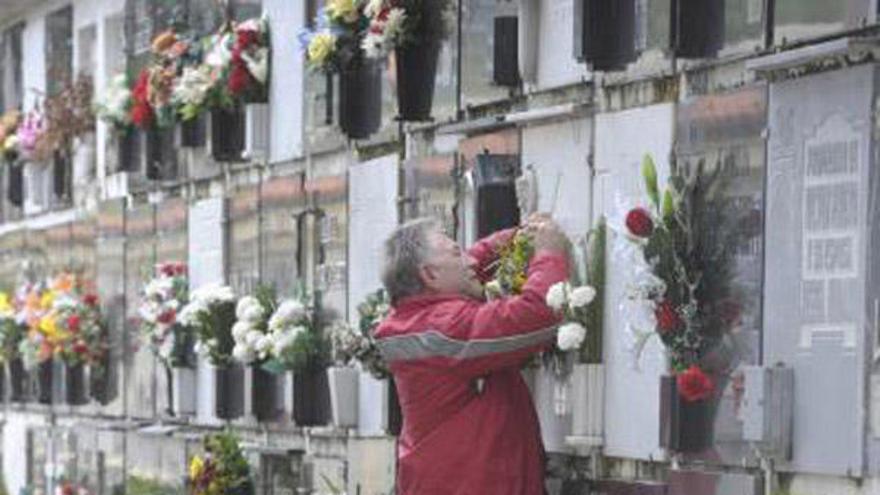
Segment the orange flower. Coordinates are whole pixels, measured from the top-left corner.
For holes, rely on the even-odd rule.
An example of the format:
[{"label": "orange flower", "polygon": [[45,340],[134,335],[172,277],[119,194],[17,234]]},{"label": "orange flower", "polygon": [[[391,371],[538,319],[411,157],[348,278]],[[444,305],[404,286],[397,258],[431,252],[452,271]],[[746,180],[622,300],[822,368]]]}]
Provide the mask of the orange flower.
[{"label": "orange flower", "polygon": [[152,49],[154,53],[161,53],[172,47],[177,41],[176,34],[171,30],[166,30],[155,37],[152,43]]},{"label": "orange flower", "polygon": [[61,292],[71,292],[74,287],[75,281],[74,276],[68,273],[62,273],[57,276],[53,282],[52,289]]}]

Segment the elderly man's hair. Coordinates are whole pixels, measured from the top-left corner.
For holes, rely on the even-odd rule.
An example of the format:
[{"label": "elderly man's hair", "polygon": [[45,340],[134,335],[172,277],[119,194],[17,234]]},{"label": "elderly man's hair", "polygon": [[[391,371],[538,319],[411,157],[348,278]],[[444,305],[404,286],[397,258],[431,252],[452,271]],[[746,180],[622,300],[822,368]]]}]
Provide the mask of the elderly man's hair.
[{"label": "elderly man's hair", "polygon": [[384,265],[382,271],[382,281],[390,297],[392,303],[396,304],[400,299],[422,293],[425,288],[419,275],[420,267],[428,257],[430,248],[429,244],[428,233],[439,228],[439,223],[433,218],[418,218],[409,221],[395,229],[384,244]]}]

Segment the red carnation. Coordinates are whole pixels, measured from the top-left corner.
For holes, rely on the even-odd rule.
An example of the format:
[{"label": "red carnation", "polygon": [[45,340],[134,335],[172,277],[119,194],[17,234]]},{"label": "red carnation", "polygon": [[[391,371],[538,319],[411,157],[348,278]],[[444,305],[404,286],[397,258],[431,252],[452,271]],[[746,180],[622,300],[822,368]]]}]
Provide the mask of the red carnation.
[{"label": "red carnation", "polygon": [[679,394],[685,401],[694,402],[706,399],[710,397],[714,390],[714,384],[711,378],[702,370],[697,365],[692,365],[689,369],[677,375],[677,386]]},{"label": "red carnation", "polygon": [[228,90],[234,95],[238,95],[244,92],[249,86],[251,77],[245,66],[242,64],[234,64],[228,80]]},{"label": "red carnation", "polygon": [[160,314],[157,318],[158,322],[165,325],[170,325],[174,323],[176,316],[176,311],[173,309],[168,309]]},{"label": "red carnation", "polygon": [[649,213],[646,209],[639,207],[632,210],[627,214],[625,222],[627,227],[632,234],[636,236],[645,238],[650,236],[652,234],[654,226],[653,222]]},{"label": "red carnation", "polygon": [[88,353],[88,347],[84,342],[80,340],[73,344],[72,349],[74,353],[78,354],[83,355]]},{"label": "red carnation", "polygon": [[91,293],[84,295],[83,301],[86,305],[92,307],[96,307],[98,304],[98,298],[96,294]]},{"label": "red carnation", "polygon": [[256,44],[259,40],[259,33],[254,30],[238,30],[236,37],[236,43],[239,48],[243,50],[247,50],[251,45]]},{"label": "red carnation", "polygon": [[683,322],[677,311],[672,303],[668,301],[662,301],[655,307],[655,314],[658,332],[662,334],[666,334],[678,330],[683,326]]},{"label": "red carnation", "polygon": [[130,117],[132,122],[138,127],[145,128],[152,122],[153,116],[153,112],[150,106],[145,103],[137,102],[132,107]]},{"label": "red carnation", "polygon": [[174,276],[175,274],[175,269],[173,265],[169,263],[162,263],[164,264],[160,265],[159,270],[162,275],[169,276]]},{"label": "red carnation", "polygon": [[77,314],[71,315],[67,318],[67,326],[68,330],[74,333],[78,332],[80,328],[80,317]]}]

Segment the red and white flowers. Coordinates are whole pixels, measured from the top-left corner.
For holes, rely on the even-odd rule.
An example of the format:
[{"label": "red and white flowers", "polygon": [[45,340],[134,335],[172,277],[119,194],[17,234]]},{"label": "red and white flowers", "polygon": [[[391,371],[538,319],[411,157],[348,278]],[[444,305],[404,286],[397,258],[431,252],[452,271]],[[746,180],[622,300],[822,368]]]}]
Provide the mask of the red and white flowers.
[{"label": "red and white flowers", "polygon": [[190,341],[191,330],[179,321],[179,313],[188,302],[188,282],[186,265],[182,263],[164,263],[155,267],[155,276],[142,287],[139,311],[143,336],[155,355],[167,366],[182,366],[187,364],[188,349],[184,348]]}]

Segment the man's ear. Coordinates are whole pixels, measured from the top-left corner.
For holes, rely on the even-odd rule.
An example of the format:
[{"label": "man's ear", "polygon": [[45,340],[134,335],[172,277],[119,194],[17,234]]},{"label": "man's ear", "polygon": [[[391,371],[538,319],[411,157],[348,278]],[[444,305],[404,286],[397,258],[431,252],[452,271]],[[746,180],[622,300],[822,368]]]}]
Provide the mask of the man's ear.
[{"label": "man's ear", "polygon": [[435,270],[432,266],[427,264],[422,264],[419,268],[418,272],[420,280],[424,286],[429,288],[433,286],[433,282],[437,279],[437,274]]}]

